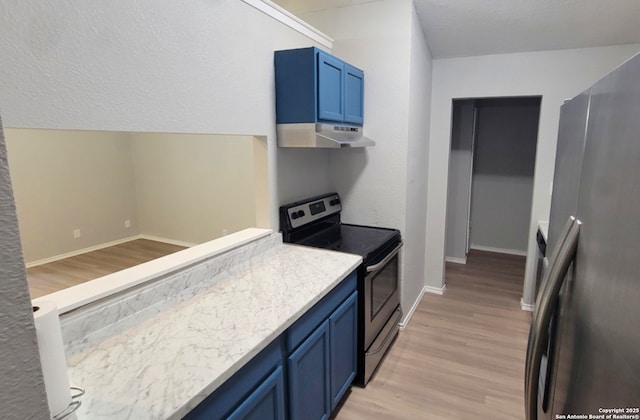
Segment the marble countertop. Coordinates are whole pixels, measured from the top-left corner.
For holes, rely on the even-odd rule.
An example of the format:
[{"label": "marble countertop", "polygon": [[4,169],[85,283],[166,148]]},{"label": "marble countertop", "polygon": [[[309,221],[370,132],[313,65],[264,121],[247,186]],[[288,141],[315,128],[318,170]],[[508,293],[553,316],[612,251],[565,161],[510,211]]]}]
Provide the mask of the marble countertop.
[{"label": "marble countertop", "polygon": [[361,257],[353,255],[292,245],[279,244],[268,251],[253,257],[240,267],[219,268],[210,285],[198,282],[197,293],[184,290],[175,296],[165,296],[158,309],[136,319],[136,313],[102,329],[99,334],[84,339],[83,346],[68,355],[70,383],[85,387],[86,393],[81,398],[82,405],[75,414],[77,419],[148,419],[181,418],[223,383],[332,289],[361,263]]}]

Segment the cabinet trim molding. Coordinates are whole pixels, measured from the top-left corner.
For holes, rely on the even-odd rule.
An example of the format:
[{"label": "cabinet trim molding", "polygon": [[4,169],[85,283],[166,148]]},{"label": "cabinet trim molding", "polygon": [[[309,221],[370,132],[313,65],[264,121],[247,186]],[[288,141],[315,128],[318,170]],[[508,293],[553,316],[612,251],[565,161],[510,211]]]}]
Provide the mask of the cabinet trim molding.
[{"label": "cabinet trim molding", "polygon": [[331,49],[333,48],[333,39],[301,19],[269,0],[241,0],[245,3],[257,9],[276,20],[325,47]]}]

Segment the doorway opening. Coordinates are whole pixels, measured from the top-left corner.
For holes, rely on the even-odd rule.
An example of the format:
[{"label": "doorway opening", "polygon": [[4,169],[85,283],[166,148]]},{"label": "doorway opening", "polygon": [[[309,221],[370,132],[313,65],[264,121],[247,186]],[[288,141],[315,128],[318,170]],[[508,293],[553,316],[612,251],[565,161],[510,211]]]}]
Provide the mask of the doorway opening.
[{"label": "doorway opening", "polygon": [[454,264],[466,264],[470,255],[481,253],[501,254],[517,261],[521,260],[523,277],[530,222],[541,96],[529,97],[513,97],[458,99],[453,100],[447,203],[446,250],[447,270]]}]

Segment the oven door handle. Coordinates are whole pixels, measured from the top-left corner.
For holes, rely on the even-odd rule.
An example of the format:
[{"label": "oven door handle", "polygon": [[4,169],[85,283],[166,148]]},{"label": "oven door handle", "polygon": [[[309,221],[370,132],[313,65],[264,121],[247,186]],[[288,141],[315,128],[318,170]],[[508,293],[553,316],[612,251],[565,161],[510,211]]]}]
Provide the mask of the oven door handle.
[{"label": "oven door handle", "polygon": [[369,273],[374,272],[379,270],[387,264],[390,260],[396,256],[403,245],[403,241],[401,240],[398,246],[391,251],[383,260],[376,264],[371,266],[367,266],[366,268],[366,272]]}]

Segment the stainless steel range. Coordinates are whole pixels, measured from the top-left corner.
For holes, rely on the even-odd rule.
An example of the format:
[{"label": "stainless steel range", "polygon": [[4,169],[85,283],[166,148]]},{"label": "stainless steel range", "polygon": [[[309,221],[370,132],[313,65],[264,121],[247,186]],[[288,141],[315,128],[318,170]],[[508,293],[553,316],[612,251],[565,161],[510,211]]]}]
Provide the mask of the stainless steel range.
[{"label": "stainless steel range", "polygon": [[398,324],[402,316],[399,298],[399,252],[403,244],[399,230],[341,223],[341,202],[337,193],[330,193],[280,207],[280,225],[285,242],[361,255],[364,261],[358,269],[358,372],[354,383],[365,386],[382,360],[383,356],[391,345],[398,332]]}]

